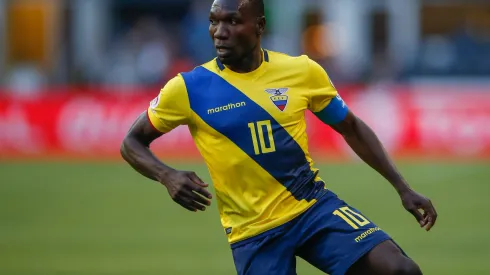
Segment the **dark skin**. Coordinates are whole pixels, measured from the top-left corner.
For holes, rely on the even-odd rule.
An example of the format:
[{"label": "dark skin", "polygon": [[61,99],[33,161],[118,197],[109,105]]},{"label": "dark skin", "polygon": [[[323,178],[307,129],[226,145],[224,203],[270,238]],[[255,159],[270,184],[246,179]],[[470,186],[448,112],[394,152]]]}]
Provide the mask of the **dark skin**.
[{"label": "dark skin", "polygon": [[216,0],[212,5],[209,18],[210,24],[209,29],[210,35],[217,50],[217,56],[222,63],[232,70],[239,73],[243,73],[252,71],[258,68],[262,62],[262,55],[260,43],[260,39],[265,29],[266,21],[265,16],[257,16],[256,12],[250,6],[250,2],[239,0]]},{"label": "dark skin", "polygon": [[212,195],[205,188],[209,186],[201,180],[194,172],[177,170],[170,167],[161,162],[151,151],[149,147],[152,141],[163,135],[154,128],[148,120],[146,112],[144,112],[135,121],[124,139],[120,149],[122,157],[138,172],[151,180],[158,181],[166,187],[171,198],[177,203],[188,210],[196,212],[198,210],[204,211],[211,203]]},{"label": "dark skin", "polygon": [[[252,71],[258,68],[262,61],[262,55],[260,43],[261,36],[264,31],[266,22],[264,16],[258,15],[256,11],[247,0],[215,0],[211,8],[209,32],[217,50],[218,59],[229,69],[239,73]],[[136,120],[127,134],[121,146],[121,153],[124,159],[137,171],[148,178],[159,182],[166,187],[172,199],[183,207],[191,211],[205,210],[205,206],[210,205],[211,194],[206,189],[207,185],[193,172],[176,170],[166,165],[154,156],[149,147],[154,140],[163,135],[152,127],[144,111]],[[403,207],[415,217],[420,226],[429,231],[436,222],[437,214],[430,200],[411,189],[407,182],[401,175],[390,158],[372,129],[351,111],[342,122],[330,126],[341,135],[352,149],[361,159],[378,172],[394,187],[400,197]],[[362,258],[349,270],[348,274],[367,274],[368,270],[371,274],[391,274],[393,270],[401,266],[406,267],[410,270],[409,274],[421,274],[416,264],[404,256],[395,244],[391,241],[385,241],[372,250]]]},{"label": "dark skin", "polygon": [[[347,143],[352,149],[362,160],[379,173],[390,182],[400,196],[402,204],[406,210],[410,212],[416,219],[422,227],[429,231],[435,223],[437,216],[436,210],[429,199],[411,189],[407,182],[401,175],[379,140],[373,130],[351,111],[349,111],[345,119],[341,122],[334,125],[329,126],[342,135]],[[423,210],[422,214],[419,210]]]}]

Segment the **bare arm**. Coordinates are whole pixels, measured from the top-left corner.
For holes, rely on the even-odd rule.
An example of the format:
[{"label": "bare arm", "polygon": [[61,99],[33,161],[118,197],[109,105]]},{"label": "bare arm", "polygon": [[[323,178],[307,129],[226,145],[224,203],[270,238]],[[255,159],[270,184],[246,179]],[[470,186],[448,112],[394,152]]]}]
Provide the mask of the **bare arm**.
[{"label": "bare arm", "polygon": [[146,112],[143,112],[137,119],[131,127],[123,141],[120,150],[122,156],[134,169],[147,178],[157,181],[166,186],[169,193],[173,200],[190,211],[205,210],[204,205],[210,205],[211,194],[205,189],[208,185],[201,180],[194,172],[176,170],[162,163],[150,150],[149,145],[163,134],[153,128],[147,117]]},{"label": "bare arm", "polygon": [[371,128],[367,125],[359,118],[349,111],[345,119],[341,122],[334,125],[330,125],[335,131],[342,135],[345,140],[352,149],[362,160],[379,173],[392,184],[398,193],[400,194],[411,189],[410,187],[398,170],[388,155],[385,149]]},{"label": "bare arm", "polygon": [[162,181],[169,172],[175,171],[175,170],[161,162],[151,151],[149,147],[151,143],[163,134],[154,129],[148,120],[145,112],[143,112],[133,124],[123,141],[120,150],[122,156],[134,169],[147,178],[157,181]]},{"label": "bare arm", "polygon": [[[366,163],[379,173],[391,183],[400,196],[404,207],[415,216],[421,227],[427,226],[425,230],[429,231],[437,219],[437,214],[430,200],[412,190],[406,181],[399,172],[383,146],[372,129],[350,111],[348,111],[346,118],[339,123],[330,126],[341,135],[356,154]],[[419,208],[423,210],[423,214],[419,212]]]}]

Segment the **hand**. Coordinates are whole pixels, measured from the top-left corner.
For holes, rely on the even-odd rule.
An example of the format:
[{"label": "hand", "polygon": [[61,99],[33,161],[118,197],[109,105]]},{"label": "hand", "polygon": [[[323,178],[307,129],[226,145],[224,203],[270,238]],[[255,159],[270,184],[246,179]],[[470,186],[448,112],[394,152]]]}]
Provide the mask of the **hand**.
[{"label": "hand", "polygon": [[186,209],[196,212],[198,210],[205,211],[205,205],[209,206],[211,204],[210,200],[213,196],[205,189],[209,185],[205,183],[193,172],[175,170],[171,172],[160,182],[167,187],[167,189],[172,199]]},{"label": "hand", "polygon": [[[421,227],[425,227],[426,231],[429,231],[433,226],[437,218],[437,214],[435,209],[430,200],[422,195],[412,190],[410,190],[405,192],[400,195],[404,208],[412,214],[416,218],[419,223]],[[421,209],[424,212],[420,212]]]}]

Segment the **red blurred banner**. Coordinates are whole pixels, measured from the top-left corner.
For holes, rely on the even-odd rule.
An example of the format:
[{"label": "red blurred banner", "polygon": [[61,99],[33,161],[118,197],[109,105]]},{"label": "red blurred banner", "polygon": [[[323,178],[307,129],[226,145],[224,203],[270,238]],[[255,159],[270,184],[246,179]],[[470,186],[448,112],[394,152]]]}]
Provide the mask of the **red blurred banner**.
[{"label": "red blurred banner", "polygon": [[[350,87],[340,90],[343,97],[351,109],[369,125],[373,128],[389,152],[395,156],[475,158],[490,158],[490,87],[466,90],[431,87],[414,88],[389,86],[376,88]],[[137,116],[147,108],[155,93],[142,90],[130,93],[112,93],[104,91],[96,91],[53,93],[42,93],[30,97],[6,96],[0,97],[0,158],[6,159],[17,158],[59,157],[102,159],[107,158],[119,158],[119,147],[125,134]],[[344,158],[352,156],[352,152],[339,135],[308,113],[307,118],[310,149],[315,158]],[[152,144],[152,149],[160,156],[171,159],[201,160],[186,126],[181,126]]]}]

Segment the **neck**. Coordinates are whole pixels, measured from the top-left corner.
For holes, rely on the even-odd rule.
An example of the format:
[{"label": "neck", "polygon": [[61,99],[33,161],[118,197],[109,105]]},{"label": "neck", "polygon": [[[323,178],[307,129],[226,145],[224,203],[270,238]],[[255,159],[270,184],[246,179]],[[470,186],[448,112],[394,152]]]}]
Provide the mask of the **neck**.
[{"label": "neck", "polygon": [[239,61],[235,64],[231,64],[227,66],[229,69],[235,72],[240,73],[247,73],[255,70],[261,65],[263,57],[262,50],[260,46],[257,46],[245,57]]}]

